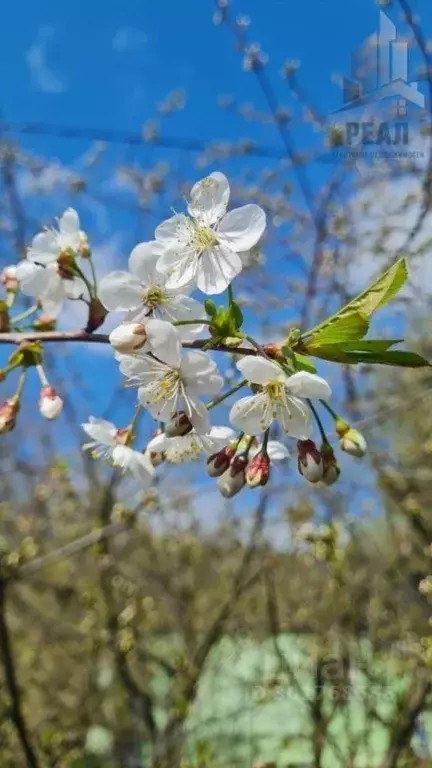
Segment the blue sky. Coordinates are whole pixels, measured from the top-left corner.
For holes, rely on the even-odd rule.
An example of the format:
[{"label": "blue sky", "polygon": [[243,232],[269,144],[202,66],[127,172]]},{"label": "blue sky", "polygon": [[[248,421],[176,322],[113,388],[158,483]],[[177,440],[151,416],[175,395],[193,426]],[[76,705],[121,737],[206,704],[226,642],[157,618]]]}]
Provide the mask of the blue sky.
[{"label": "blue sky", "polygon": [[[186,107],[165,122],[162,133],[168,136],[230,141],[247,138],[282,150],[275,125],[255,124],[221,110],[216,101],[219,94],[233,94],[241,103],[252,102],[257,110],[267,109],[254,75],[244,72],[229,29],[212,24],[213,0],[158,0],[126,0],[102,4],[101,0],[71,3],[46,0],[9,4],[0,33],[0,115],[8,123],[28,122],[140,132],[142,124],[155,116],[154,106],[176,87],[186,91]],[[326,115],[341,106],[341,93],[333,76],[349,73],[351,51],[378,28],[378,10],[375,0],[240,0],[233,4],[233,12],[251,16],[250,40],[259,42],[269,57],[269,71],[280,103],[297,110],[279,74],[285,59],[299,60],[302,85],[315,105]],[[108,178],[115,164],[132,160],[143,165],[167,159],[184,176],[195,180],[201,173],[194,168],[195,155],[178,150],[165,151],[146,145],[133,149],[112,145],[100,170],[95,172],[90,206],[77,205],[84,225],[109,261],[114,256],[125,264],[130,248],[140,239],[151,239],[152,217],[119,208],[100,206],[99,190],[109,190]],[[116,379],[111,358],[73,349],[79,372],[87,372],[90,395],[77,396],[78,409],[83,415],[92,399],[104,408],[110,400]],[[40,157],[57,158],[61,165],[79,168],[79,158],[89,149],[89,141],[28,135],[20,138],[24,148]],[[48,220],[76,201],[68,194],[57,192],[50,200],[31,200],[33,217]],[[416,0],[414,4],[426,31],[432,27],[432,7],[429,0]],[[318,190],[327,171],[321,164],[309,169],[311,185]],[[307,146],[315,140],[308,127],[295,129],[297,147]],[[396,22],[401,17],[395,2],[388,12]],[[162,215],[169,215],[170,200],[161,199]],[[262,160],[246,161],[257,170],[265,164]],[[242,161],[231,164],[233,173],[242,172]],[[4,248],[0,258],[10,262],[10,256]],[[230,164],[223,168],[230,175]],[[34,234],[29,225],[28,237]]]}]

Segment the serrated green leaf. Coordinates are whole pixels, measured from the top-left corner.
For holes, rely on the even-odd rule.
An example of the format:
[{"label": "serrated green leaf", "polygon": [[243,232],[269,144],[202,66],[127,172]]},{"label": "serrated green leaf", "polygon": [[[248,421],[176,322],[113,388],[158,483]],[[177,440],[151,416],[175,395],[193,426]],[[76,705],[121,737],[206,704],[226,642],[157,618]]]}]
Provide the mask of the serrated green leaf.
[{"label": "serrated green leaf", "polygon": [[306,371],[312,373],[316,373],[317,371],[316,367],[310,359],[306,356],[299,353],[294,352],[292,355],[294,362],[294,366],[297,371]]},{"label": "serrated green leaf", "polygon": [[416,353],[405,351],[396,351],[393,350],[380,353],[365,353],[365,358],[358,361],[358,362],[362,362],[386,365],[412,368],[423,367],[431,367],[431,364],[424,358],[420,355]]},{"label": "serrated green leaf", "polygon": [[390,301],[403,286],[407,278],[407,269],[405,259],[401,258],[393,265],[379,278],[361,294],[342,308],[334,315],[310,331],[302,335],[301,340],[303,344],[316,343],[334,344],[363,338],[367,331],[368,320],[376,310]]}]

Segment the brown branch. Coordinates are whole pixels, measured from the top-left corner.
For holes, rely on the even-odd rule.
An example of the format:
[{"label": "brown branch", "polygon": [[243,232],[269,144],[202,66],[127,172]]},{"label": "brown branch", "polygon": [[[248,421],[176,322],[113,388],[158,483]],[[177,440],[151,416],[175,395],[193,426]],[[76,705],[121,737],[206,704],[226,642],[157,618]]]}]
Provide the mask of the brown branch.
[{"label": "brown branch", "polygon": [[409,747],[416,725],[418,716],[423,711],[428,697],[432,690],[431,675],[427,672],[416,674],[407,692],[403,708],[396,715],[394,723],[390,733],[388,750],[379,768],[397,768],[403,750]]},{"label": "brown branch", "polygon": [[[34,342],[56,342],[60,343],[71,342],[98,343],[109,344],[109,334],[88,333],[84,330],[73,330],[71,331],[29,332],[15,333],[0,333],[0,344],[13,344],[18,345],[25,341]],[[244,355],[255,356],[259,354],[258,349],[243,347],[233,347],[218,343],[212,343],[211,339],[200,339],[190,342],[182,342],[182,347],[186,349],[203,349]]]},{"label": "brown branch", "polygon": [[2,577],[0,580],[0,657],[4,672],[7,689],[11,700],[10,711],[10,716],[15,728],[24,754],[27,762],[28,768],[39,768],[39,762],[31,742],[22,707],[21,694],[18,683],[15,668],[10,634],[6,616],[6,596],[7,584]]}]

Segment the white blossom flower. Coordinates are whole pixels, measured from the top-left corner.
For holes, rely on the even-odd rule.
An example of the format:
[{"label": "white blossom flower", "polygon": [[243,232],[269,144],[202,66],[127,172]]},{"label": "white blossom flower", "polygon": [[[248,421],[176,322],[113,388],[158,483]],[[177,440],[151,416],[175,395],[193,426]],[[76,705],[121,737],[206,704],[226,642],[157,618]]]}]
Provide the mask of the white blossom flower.
[{"label": "white blossom flower", "polygon": [[58,222],[58,231],[53,228],[46,229],[35,236],[27,253],[27,257],[18,264],[16,274],[21,289],[24,294],[40,299],[44,311],[53,317],[57,316],[66,298],[79,298],[85,291],[84,283],[80,278],[74,276],[61,260],[74,260],[80,247],[81,237],[78,214],[70,207],[63,214]]},{"label": "white blossom flower", "polygon": [[278,420],[287,434],[300,439],[307,439],[311,432],[309,424],[309,408],[300,398],[314,398],[327,399],[332,393],[326,381],[316,375],[301,371],[288,377],[277,363],[262,357],[256,357],[246,357],[237,362],[237,366],[247,380],[257,390],[255,394],[240,399],[233,406],[230,413],[230,420],[233,425],[249,434],[255,434],[268,428],[274,420]]},{"label": "white blossom flower", "polygon": [[198,434],[206,434],[210,429],[208,413],[206,408],[199,398],[203,395],[216,395],[223,386],[223,379],[217,370],[216,364],[207,353],[195,350],[182,351],[180,339],[177,329],[169,323],[158,320],[152,320],[147,323],[148,340],[151,345],[152,355],[140,351],[132,357],[123,357],[120,362],[120,370],[128,379],[129,385],[138,387],[138,398],[140,403],[147,408],[155,419],[165,422],[180,410],[184,410]]},{"label": "white blossom flower", "polygon": [[157,242],[164,250],[157,263],[157,269],[165,276],[167,288],[180,287],[194,282],[200,290],[207,294],[217,294],[223,292],[242,269],[242,261],[239,254],[253,248],[260,239],[265,229],[265,212],[257,205],[251,204],[226,212],[230,191],[228,180],[222,173],[215,172],[193,186],[188,210],[189,216],[177,214],[159,225],[155,232]]},{"label": "white blossom flower", "polygon": [[154,474],[154,469],[149,458],[144,454],[134,450],[126,444],[129,430],[119,429],[111,422],[91,416],[88,423],[81,424],[84,430],[92,441],[83,445],[83,450],[88,450],[97,458],[102,458],[108,461],[125,472],[130,472],[136,480],[145,486],[150,484]]},{"label": "white blossom flower", "polygon": [[170,438],[163,433],[157,435],[151,439],[147,446],[146,453],[151,454],[158,454],[163,453],[166,459],[170,463],[177,464],[186,461],[198,461],[202,454],[210,455],[220,450],[230,443],[236,434],[231,428],[222,426],[213,426],[207,434],[200,435],[193,431],[186,435]]},{"label": "white blossom flower", "polygon": [[[151,317],[171,322],[184,320],[205,319],[206,314],[202,305],[188,295],[192,286],[174,286],[167,288],[167,277],[156,270],[156,264],[161,253],[160,247],[155,241],[141,243],[134,248],[129,258],[129,271],[114,271],[103,277],[99,286],[99,297],[106,308],[111,311],[128,311],[130,320],[142,322],[144,318]],[[185,339],[204,330],[202,323],[195,326],[188,326],[181,329],[181,337]]]}]

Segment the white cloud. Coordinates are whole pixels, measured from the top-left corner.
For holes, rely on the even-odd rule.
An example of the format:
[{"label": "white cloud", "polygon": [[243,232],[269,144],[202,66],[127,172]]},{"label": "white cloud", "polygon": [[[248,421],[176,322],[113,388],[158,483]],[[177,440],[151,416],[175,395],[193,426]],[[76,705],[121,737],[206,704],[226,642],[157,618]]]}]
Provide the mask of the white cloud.
[{"label": "white cloud", "polygon": [[66,91],[66,83],[49,65],[47,59],[47,50],[48,42],[55,36],[55,30],[53,27],[45,26],[39,29],[35,42],[26,50],[25,57],[34,86],[43,93],[57,95]]}]

